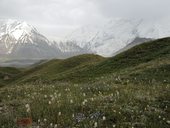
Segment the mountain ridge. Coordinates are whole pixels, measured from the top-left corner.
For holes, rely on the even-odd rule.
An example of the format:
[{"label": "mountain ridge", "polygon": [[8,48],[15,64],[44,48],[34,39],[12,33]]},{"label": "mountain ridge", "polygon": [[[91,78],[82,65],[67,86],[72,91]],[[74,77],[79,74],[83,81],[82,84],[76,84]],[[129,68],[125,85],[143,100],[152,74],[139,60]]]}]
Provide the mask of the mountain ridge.
[{"label": "mountain ridge", "polygon": [[[70,43],[66,45],[58,44],[55,42],[50,41],[43,35],[38,32],[37,29],[23,21],[11,20],[6,20],[2,21],[1,19],[0,24],[0,52],[1,58],[8,58],[16,60],[17,59],[40,59],[38,60],[44,59],[61,58],[65,58],[77,55],[80,54],[87,53],[90,52],[86,50],[81,48],[75,44]],[[63,50],[61,49],[67,49],[67,51]],[[59,47],[59,45],[61,46],[63,47]]]},{"label": "mountain ridge", "polygon": [[48,40],[46,37],[41,34],[32,26],[23,21],[12,20],[0,21],[0,50],[1,60],[5,60],[7,58],[16,60],[19,59],[35,59],[40,60],[57,58],[60,59],[67,58],[78,55],[91,53],[100,55],[106,57],[110,57],[115,55],[120,52],[124,49],[129,48],[138,44],[142,43],[151,39],[153,40],[161,37],[170,36],[170,30],[164,28],[170,28],[170,25],[165,20],[161,21],[156,21],[152,23],[152,21],[146,21],[142,19],[126,19],[120,18],[118,19],[114,19],[107,22],[103,24],[92,26],[86,26],[75,31],[66,37],[66,39],[57,42]]},{"label": "mountain ridge", "polygon": [[[168,82],[168,69],[170,62],[170,38],[164,38],[159,40],[151,41],[147,42],[133,47],[113,57],[108,58],[104,58],[97,55],[89,54],[81,55],[62,60],[52,60],[34,67],[25,72],[21,75],[21,79],[18,79],[17,82],[25,82],[23,83],[38,82],[53,83],[61,81],[66,82],[81,83],[86,81],[90,82],[94,81],[102,76],[109,78],[110,77],[113,79],[118,76],[125,80],[139,82],[144,81],[141,79],[149,78],[148,82],[153,80],[159,82],[163,82],[163,78]],[[152,72],[155,73],[151,76],[145,76]],[[162,74],[160,77],[159,73]]]},{"label": "mountain ridge", "polygon": [[112,19],[107,21],[106,23],[97,25],[97,22],[96,25],[98,27],[90,26],[92,25],[84,26],[74,31],[66,37],[68,41],[69,40],[73,42],[79,46],[83,48],[83,47],[87,47],[92,51],[97,54],[102,55],[100,56],[110,57],[129,44],[133,42],[136,38],[157,39],[166,37],[170,36],[170,24],[168,23],[169,19],[157,20],[152,20],[150,21],[142,19],[133,19],[115,18],[117,19]]}]

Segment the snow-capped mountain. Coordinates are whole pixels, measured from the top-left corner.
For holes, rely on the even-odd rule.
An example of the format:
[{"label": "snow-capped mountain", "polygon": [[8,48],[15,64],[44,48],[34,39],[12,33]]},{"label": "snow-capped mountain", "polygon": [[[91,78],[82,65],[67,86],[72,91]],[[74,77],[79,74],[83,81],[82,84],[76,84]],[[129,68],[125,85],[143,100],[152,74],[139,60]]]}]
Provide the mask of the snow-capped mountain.
[{"label": "snow-capped mountain", "polygon": [[63,41],[55,42],[54,40],[53,44],[53,46],[54,44],[56,48],[58,48],[61,52],[62,50],[62,54],[58,57],[61,58],[66,58],[82,54],[91,53],[92,53],[92,51],[84,47],[85,48],[82,48],[73,42],[67,41]]},{"label": "snow-capped mountain", "polygon": [[67,43],[64,44],[60,43],[51,42],[44,36],[37,31],[34,27],[30,25],[25,22],[14,20],[1,20],[0,23],[0,58],[6,57],[4,58],[21,59],[41,59],[60,58],[65,58],[70,56],[79,54],[84,53],[88,52],[86,51],[75,44]]},{"label": "snow-capped mountain", "polygon": [[1,21],[0,24],[0,53],[2,57],[2,54],[9,57],[18,58],[46,58],[55,57],[58,51],[59,53],[60,51],[53,47],[49,40],[38,32],[34,27],[30,25],[25,22],[18,21],[14,20],[8,20],[4,21]]},{"label": "snow-capped mountain", "polygon": [[0,20],[0,58],[25,59],[40,59],[61,58],[65,58],[81,54],[88,53],[93,53],[108,57],[112,56],[137,44],[153,39],[161,38],[170,36],[170,19],[153,20],[133,19],[128,19],[116,18],[118,19],[113,19],[103,24],[90,25],[82,27],[76,30],[70,34],[62,41],[55,42],[50,41],[44,36],[37,31],[34,27],[30,25],[25,22],[14,20]]},{"label": "snow-capped mountain", "polygon": [[69,42],[64,42],[66,43],[60,42],[53,42],[49,41],[46,37],[41,34],[32,26],[26,23],[26,22],[14,20],[1,20],[0,23],[0,59],[3,58],[10,58],[14,60],[21,59],[36,59],[40,60],[41,59],[60,58],[65,58],[85,53],[90,53],[90,51],[84,49],[73,43]]},{"label": "snow-capped mountain", "polygon": [[170,36],[170,19],[154,20],[147,20],[139,19],[141,20],[135,19],[128,19],[116,18],[118,19],[113,19],[102,25],[90,26],[86,26],[78,29],[73,32],[66,37],[68,41],[69,40],[73,42],[82,48],[87,48],[96,53],[100,55],[108,57],[113,55],[121,49],[125,47],[129,44],[133,42],[136,38],[146,39],[146,40],[150,39],[154,39],[166,37]]}]

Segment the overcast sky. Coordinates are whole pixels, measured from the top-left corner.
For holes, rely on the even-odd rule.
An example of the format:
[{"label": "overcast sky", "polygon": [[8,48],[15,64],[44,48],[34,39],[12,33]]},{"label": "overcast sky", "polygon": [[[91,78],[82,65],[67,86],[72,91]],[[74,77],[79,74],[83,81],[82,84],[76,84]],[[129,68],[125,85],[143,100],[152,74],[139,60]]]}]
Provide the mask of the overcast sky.
[{"label": "overcast sky", "polygon": [[143,18],[147,19],[168,17],[170,14],[170,0],[0,0],[0,19],[17,19],[26,21],[34,26],[42,33],[48,37],[51,38],[63,37],[64,35],[81,26],[88,24],[102,23],[106,20],[119,17],[124,18]]}]

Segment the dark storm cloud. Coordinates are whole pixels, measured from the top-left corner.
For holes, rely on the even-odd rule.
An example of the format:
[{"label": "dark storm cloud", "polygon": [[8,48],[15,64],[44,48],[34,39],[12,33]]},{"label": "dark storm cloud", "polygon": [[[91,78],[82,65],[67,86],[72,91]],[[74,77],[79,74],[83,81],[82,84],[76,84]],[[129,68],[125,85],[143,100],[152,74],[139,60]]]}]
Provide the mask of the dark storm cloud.
[{"label": "dark storm cloud", "polygon": [[25,20],[30,23],[37,27],[40,31],[47,35],[52,37],[61,36],[79,26],[86,24],[102,22],[104,20],[117,17],[124,17],[129,18],[133,17],[140,18],[150,18],[154,17],[158,18],[165,17],[169,16],[170,8],[169,9],[170,1],[168,0],[0,0],[0,18],[5,19],[9,18],[13,18],[23,20]]}]

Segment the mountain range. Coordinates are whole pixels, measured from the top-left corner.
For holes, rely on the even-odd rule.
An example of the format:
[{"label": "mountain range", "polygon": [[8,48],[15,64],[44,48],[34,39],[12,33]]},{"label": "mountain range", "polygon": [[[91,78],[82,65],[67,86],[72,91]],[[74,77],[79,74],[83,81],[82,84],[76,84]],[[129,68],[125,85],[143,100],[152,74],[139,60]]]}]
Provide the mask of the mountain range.
[{"label": "mountain range", "polygon": [[[98,55],[90,54],[79,55],[65,59],[53,59],[40,64],[35,64],[29,67],[24,68],[8,67],[0,67],[0,126],[7,128],[17,127],[15,119],[32,119],[34,123],[27,126],[44,128],[56,126],[61,128],[72,127],[80,128],[85,127],[93,128],[95,120],[99,123],[98,128],[124,127],[149,128],[168,128],[169,126],[170,80],[170,38],[164,38],[137,45],[115,56],[107,58]],[[29,107],[31,112],[27,112]],[[43,120],[47,118],[47,122]]]},{"label": "mountain range", "polygon": [[[5,85],[9,83],[32,83],[37,82],[50,83],[61,82],[86,83],[90,82],[103,80],[101,76],[105,77],[108,80],[111,75],[110,80],[115,81],[115,77],[121,77],[121,80],[125,82],[129,81],[137,83],[141,83],[146,84],[146,82],[150,84],[154,81],[154,84],[162,83],[163,84],[170,83],[169,76],[170,58],[170,38],[163,38],[158,40],[150,41],[146,42],[133,47],[119,54],[112,57],[106,58],[98,55],[90,54],[79,55],[65,59],[55,59],[47,61],[43,61],[35,64],[30,67],[23,68],[21,69],[16,67],[12,68],[5,67],[0,68],[0,85]],[[7,75],[9,79],[5,80]]]},{"label": "mountain range", "polygon": [[58,58],[62,58],[83,53],[84,53],[88,52],[78,46],[75,45],[68,42],[64,44],[58,43],[57,43],[50,41],[44,36],[37,31],[34,27],[30,25],[25,22],[14,20],[5,20],[1,21],[0,22],[0,57],[3,58],[22,59],[45,59]]},{"label": "mountain range", "polygon": [[72,32],[65,37],[65,39],[59,42],[51,41],[44,36],[34,27],[25,22],[21,21],[13,20],[0,20],[0,60],[17,59],[15,60],[22,59],[39,59],[37,60],[45,59],[60,58],[65,58],[81,54],[92,53],[107,57],[113,56],[121,51],[125,50],[138,44],[149,40],[166,37],[170,36],[170,23],[166,20],[152,21],[148,21],[141,19],[140,20],[132,19],[131,20],[127,19],[118,18],[116,19],[112,19],[107,22],[103,24],[95,25],[90,25],[84,26]]},{"label": "mountain range", "polygon": [[148,40],[162,38],[170,36],[170,25],[168,21],[170,21],[169,19],[154,20],[134,19],[126,19],[119,18],[115,19],[112,19],[105,23],[101,25],[91,26],[85,26],[74,31],[74,32],[67,36],[67,40],[70,40],[79,46],[83,48],[87,48],[99,55],[107,57],[111,57],[112,56],[121,49],[126,47],[127,46],[132,43],[136,43],[148,41]]}]

